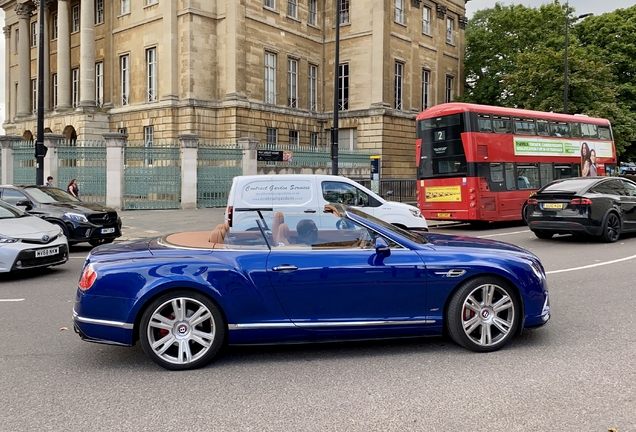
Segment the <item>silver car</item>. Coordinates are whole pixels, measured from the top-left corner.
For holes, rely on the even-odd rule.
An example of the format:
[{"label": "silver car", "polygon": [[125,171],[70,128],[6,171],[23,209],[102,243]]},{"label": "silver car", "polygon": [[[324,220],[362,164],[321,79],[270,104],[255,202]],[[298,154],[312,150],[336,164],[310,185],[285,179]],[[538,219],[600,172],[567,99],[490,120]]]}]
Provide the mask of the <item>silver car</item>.
[{"label": "silver car", "polygon": [[67,239],[63,234],[61,228],[35,216],[30,215],[0,200],[0,273],[31,269],[41,267],[47,267],[65,263],[68,259],[68,246]]}]

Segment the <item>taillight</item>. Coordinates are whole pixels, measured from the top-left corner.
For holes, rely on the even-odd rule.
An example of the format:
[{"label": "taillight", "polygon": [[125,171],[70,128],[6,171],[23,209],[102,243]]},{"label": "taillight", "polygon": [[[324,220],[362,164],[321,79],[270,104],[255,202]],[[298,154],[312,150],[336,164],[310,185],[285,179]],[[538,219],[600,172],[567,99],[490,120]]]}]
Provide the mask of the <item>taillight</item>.
[{"label": "taillight", "polygon": [[86,266],[81,276],[79,283],[79,288],[84,291],[90,289],[97,278],[97,274],[94,270],[92,264],[88,264],[90,265]]},{"label": "taillight", "polygon": [[527,200],[527,204],[532,205],[537,205],[538,203],[537,199],[533,198],[531,198]]},{"label": "taillight", "polygon": [[232,227],[233,211],[233,206],[228,206],[227,208],[228,220],[227,220],[229,227]]},{"label": "taillight", "polygon": [[587,206],[592,205],[592,201],[590,199],[586,198],[575,198],[570,201],[570,205],[580,205]]}]

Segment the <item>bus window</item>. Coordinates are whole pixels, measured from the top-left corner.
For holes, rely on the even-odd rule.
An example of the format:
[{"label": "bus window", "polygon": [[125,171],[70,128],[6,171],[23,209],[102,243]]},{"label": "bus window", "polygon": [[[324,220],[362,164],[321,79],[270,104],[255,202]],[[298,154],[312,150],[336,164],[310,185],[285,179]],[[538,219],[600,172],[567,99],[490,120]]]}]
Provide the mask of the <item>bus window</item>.
[{"label": "bus window", "polygon": [[534,119],[526,118],[522,118],[516,117],[514,119],[515,133],[519,134],[532,135],[536,135],[536,127]]},{"label": "bus window", "polygon": [[511,124],[510,117],[506,116],[500,116],[492,115],[493,128],[495,133],[502,133],[506,134],[511,133]]},{"label": "bus window", "polygon": [[550,163],[541,163],[539,164],[540,170],[540,185],[542,186],[554,180],[554,176],[553,165]]},{"label": "bus window", "polygon": [[504,180],[503,169],[503,165],[500,163],[491,163],[490,166],[490,178],[491,182],[496,183],[502,183]]},{"label": "bus window", "polygon": [[599,125],[598,130],[599,139],[604,140],[612,140],[611,135],[610,128],[605,126],[600,126]]},{"label": "bus window", "polygon": [[491,118],[489,114],[478,114],[478,131],[481,132],[492,132],[492,127]]},{"label": "bus window", "polygon": [[513,163],[504,163],[504,170],[506,182],[506,189],[508,190],[512,190],[517,189],[516,178],[515,174],[514,165]]},{"label": "bus window", "polygon": [[562,179],[575,177],[579,176],[580,165],[573,166],[568,164],[563,165],[555,165],[554,170],[554,175],[555,179]]},{"label": "bus window", "polygon": [[598,138],[598,130],[597,125],[591,124],[582,123],[581,125],[582,129],[582,137],[585,138]]},{"label": "bus window", "polygon": [[521,190],[530,189],[539,189],[540,185],[539,176],[539,168],[535,165],[521,165],[517,164],[517,188]]},{"label": "bus window", "polygon": [[550,121],[549,125],[550,127],[550,136],[564,137],[568,137],[570,136],[568,124],[567,122],[554,121]]},{"label": "bus window", "polygon": [[581,124],[579,123],[571,123],[571,136],[577,138],[578,138],[582,137],[581,128]]},{"label": "bus window", "polygon": [[537,129],[538,135],[543,136],[549,136],[548,124],[548,120],[537,119]]}]

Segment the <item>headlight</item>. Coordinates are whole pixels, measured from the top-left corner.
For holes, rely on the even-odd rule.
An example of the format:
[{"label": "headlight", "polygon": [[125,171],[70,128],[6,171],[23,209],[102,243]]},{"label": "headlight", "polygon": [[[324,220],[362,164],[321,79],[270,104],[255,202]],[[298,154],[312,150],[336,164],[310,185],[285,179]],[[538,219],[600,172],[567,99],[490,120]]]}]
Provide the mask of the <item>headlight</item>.
[{"label": "headlight", "polygon": [[409,210],[414,217],[421,217],[421,212],[417,209],[409,209]]},{"label": "headlight", "polygon": [[0,244],[2,244],[15,243],[19,241],[19,239],[12,238],[10,237],[0,236]]},{"label": "headlight", "polygon": [[65,216],[74,221],[81,222],[88,222],[87,218],[83,215],[82,214],[70,213],[65,213]]},{"label": "headlight", "polygon": [[535,274],[539,280],[543,280],[546,279],[546,275],[543,269],[538,263],[534,262],[530,262],[530,266]]}]

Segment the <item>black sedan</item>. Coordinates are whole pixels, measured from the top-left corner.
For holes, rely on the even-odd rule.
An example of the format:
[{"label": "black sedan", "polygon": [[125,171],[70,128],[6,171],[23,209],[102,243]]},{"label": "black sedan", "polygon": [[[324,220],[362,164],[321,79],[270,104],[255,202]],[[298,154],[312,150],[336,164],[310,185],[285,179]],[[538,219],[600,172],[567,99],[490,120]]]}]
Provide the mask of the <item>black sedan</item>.
[{"label": "black sedan", "polygon": [[549,239],[555,234],[589,235],[598,237],[605,242],[616,242],[623,232],[636,232],[636,183],[626,178],[612,177],[582,177],[553,181],[542,188],[527,201],[528,211],[527,215],[529,227],[539,239]]},{"label": "black sedan", "polygon": [[54,187],[36,186],[21,186],[5,185],[0,187],[0,199],[24,210],[28,213],[39,216],[45,220],[61,227],[64,234],[67,238],[70,245],[82,242],[87,242],[94,246],[106,243],[112,243],[114,239],[121,236],[121,220],[114,209],[93,203],[82,202],[65,191]]}]

